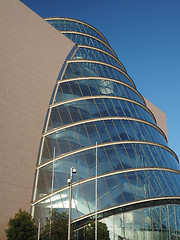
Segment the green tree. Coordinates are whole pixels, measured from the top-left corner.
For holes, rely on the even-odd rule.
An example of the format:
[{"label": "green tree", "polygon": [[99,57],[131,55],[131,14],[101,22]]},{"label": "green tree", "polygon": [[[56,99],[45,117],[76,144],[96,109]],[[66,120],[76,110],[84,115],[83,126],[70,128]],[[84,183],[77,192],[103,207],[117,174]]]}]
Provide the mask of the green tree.
[{"label": "green tree", "polygon": [[35,222],[31,215],[27,212],[20,209],[19,208],[19,212],[15,214],[15,217],[10,219],[8,223],[8,229],[6,230],[6,234],[7,240],[30,240],[37,239],[37,228],[35,224]]},{"label": "green tree", "polygon": [[[64,240],[68,239],[68,216],[66,212],[58,213],[60,212],[54,211],[53,211],[50,219],[47,219],[46,224],[43,229],[41,237],[42,240]],[[74,229],[72,223],[71,225],[71,239],[73,239],[73,231]]]},{"label": "green tree", "polygon": [[[108,229],[106,224],[98,221],[97,224],[97,239],[100,240],[110,240],[109,233]],[[95,238],[95,221],[93,220],[91,220],[88,225],[84,228],[83,232],[84,238],[86,240],[94,240]]]}]

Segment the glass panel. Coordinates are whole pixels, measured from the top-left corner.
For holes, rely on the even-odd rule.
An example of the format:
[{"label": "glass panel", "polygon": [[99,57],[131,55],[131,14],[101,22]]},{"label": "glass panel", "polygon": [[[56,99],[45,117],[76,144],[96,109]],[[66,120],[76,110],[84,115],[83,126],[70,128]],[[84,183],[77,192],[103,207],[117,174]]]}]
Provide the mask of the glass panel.
[{"label": "glass panel", "polygon": [[70,39],[74,42],[79,45],[86,45],[101,49],[113,55],[115,55],[111,49],[111,48],[104,44],[103,42],[99,41],[96,39],[86,36],[73,33],[65,33],[64,35]]},{"label": "glass panel", "polygon": [[[128,98],[144,104],[142,100],[135,92],[127,87],[120,84],[121,83],[118,84],[114,82],[106,80],[92,79],[89,79],[85,80],[79,80],[67,82],[63,82],[59,84],[59,87],[56,96],[55,102],[61,102],[68,99],[71,99],[83,96],[88,96],[105,95],[121,97]],[[137,111],[136,116],[138,113],[140,117],[144,119],[148,118],[149,120],[150,121],[154,123],[154,121],[147,111],[146,112],[143,108],[139,107],[140,108],[139,112],[136,108],[136,113]],[[73,89],[79,87],[79,91],[73,94]],[[133,107],[137,105],[132,103]],[[123,91],[120,90],[120,88],[123,88]],[[144,113],[141,112],[143,111]]]},{"label": "glass panel", "polygon": [[[135,154],[134,149],[137,153],[137,148],[138,144],[127,144],[121,145],[109,146],[98,148],[98,174],[103,174],[109,172],[136,167],[147,167],[142,164],[146,162],[141,162],[141,164],[135,163],[139,161],[139,159]],[[173,187],[175,183],[179,182],[177,174],[172,173],[169,175],[170,173],[163,171],[154,171],[156,172],[148,171],[144,172],[144,175],[140,170],[136,176],[138,187],[135,192],[139,196],[144,197],[141,195],[145,193],[147,197],[149,196],[153,197],[158,196],[169,196],[178,195],[177,186]],[[95,149],[87,150],[87,151],[74,154],[59,160],[54,164],[55,172],[55,177],[57,173],[57,176],[55,182],[57,189],[63,187],[67,180],[63,174],[61,177],[61,173],[66,174],[66,168],[68,173],[71,166],[76,166],[78,174],[74,177],[74,181],[94,176],[95,172]],[[40,188],[39,192],[42,192],[42,195],[50,193],[51,190],[50,179],[52,176],[52,163],[39,170],[38,190]],[[144,193],[140,192],[140,186],[142,186]],[[149,167],[154,167],[154,163],[150,163]],[[170,178],[170,182],[166,181]],[[155,147],[153,146],[149,146],[150,148]],[[48,185],[44,184],[46,181]],[[63,182],[63,178],[65,179]]]},{"label": "glass panel", "polygon": [[100,34],[90,27],[87,26],[81,23],[75,22],[71,20],[59,20],[55,19],[57,20],[45,20],[48,22],[58,30],[61,31],[75,31],[84,33],[89,34],[101,39],[101,40],[105,41],[101,36]]},{"label": "glass panel", "polygon": [[[118,181],[121,188],[121,190],[123,194],[124,198],[126,202],[131,202],[135,200],[135,197],[131,183],[130,184],[133,174],[135,173],[128,173],[127,175],[125,174],[119,174],[116,176],[117,180]],[[129,181],[130,179],[130,183]]]},{"label": "glass panel", "polygon": [[[109,207],[121,204],[125,202],[129,202],[140,199],[144,198],[145,185],[148,186],[147,178],[144,174],[144,171],[139,171],[138,174],[132,172],[113,175],[98,179],[98,210]],[[140,226],[147,230],[152,229],[159,231],[159,229],[170,229],[174,231],[177,229],[178,223],[178,209],[173,206],[164,206],[160,207],[146,208],[144,210],[144,216],[143,214],[143,210],[139,210],[131,215],[131,221],[128,221],[128,213],[124,220],[124,226],[127,228],[135,226],[137,232]],[[73,206],[72,204],[73,212],[73,217],[84,215],[94,211],[94,203],[95,199],[94,192],[95,186],[94,181],[90,181],[80,185],[73,187]],[[67,210],[68,206],[68,189],[50,197],[36,205],[44,205],[43,209],[44,208],[49,209],[52,203],[53,208],[58,209],[58,211]],[[55,173],[54,178],[55,181],[54,186],[54,190],[57,190],[58,185],[61,181],[61,176],[67,179],[67,175],[63,176],[66,171],[62,167],[63,162],[58,162],[54,164]],[[48,180],[52,178],[51,171],[52,173],[52,165],[43,169],[39,177],[42,181],[46,182]],[[51,186],[45,185],[47,186],[39,185],[38,192],[43,194],[45,194],[48,188],[51,193]],[[77,175],[73,181],[78,181],[79,169]],[[71,163],[69,162],[65,165],[68,169]],[[153,171],[145,171],[149,175],[153,173]],[[153,195],[149,195],[146,197],[150,198],[154,197]],[[161,171],[154,171],[155,174],[157,174]],[[161,195],[156,192],[156,197]],[[154,174],[154,182],[157,180]],[[150,182],[154,185],[151,177]],[[177,212],[175,215],[175,211]]]},{"label": "glass panel", "polygon": [[80,46],[78,50],[75,54],[73,58],[74,59],[83,59],[99,61],[108,63],[117,67],[121,69],[122,70],[124,70],[120,64],[115,59],[108,55],[104,53],[93,49],[81,47]]},{"label": "glass panel", "polygon": [[125,199],[123,189],[124,191],[123,186],[123,181],[124,181],[126,180],[122,177],[124,177],[122,174],[121,182],[118,182],[117,176],[113,176],[109,177],[106,178],[106,182],[112,198],[114,203],[114,205],[116,205],[121,204],[125,202]]},{"label": "glass panel", "polygon": [[[98,143],[103,142],[111,142],[112,140],[116,141],[123,140],[123,141],[131,139],[132,140],[148,141],[153,142],[154,139],[153,136],[154,135],[160,136],[161,135],[157,130],[151,127],[146,124],[138,122],[125,120],[105,120],[107,121],[86,122],[88,123],[78,125],[74,127],[70,127],[45,136],[45,142],[42,157],[42,161],[46,161],[49,155],[52,157],[52,152],[55,146],[57,150],[57,154],[65,153],[83,147],[91,146],[91,141],[94,146],[98,141]],[[63,119],[61,114],[62,121],[67,123],[71,122],[70,115],[65,114]],[[164,139],[160,138],[162,144],[167,145]],[[151,132],[147,131],[151,128]],[[144,135],[148,132],[147,136]],[[143,128],[143,134],[141,131]],[[78,138],[80,142],[78,144]],[[81,110],[83,116],[82,108]],[[106,111],[106,108],[103,110]]]},{"label": "glass panel", "polygon": [[[111,67],[103,65],[96,63],[82,62],[76,63],[78,62],[72,62],[74,63],[69,63],[64,74],[63,79],[66,79],[78,77],[89,77],[94,76],[105,77],[119,80],[133,86],[133,85],[129,79],[122,73],[115,69]],[[73,74],[74,72],[74,76]]]}]

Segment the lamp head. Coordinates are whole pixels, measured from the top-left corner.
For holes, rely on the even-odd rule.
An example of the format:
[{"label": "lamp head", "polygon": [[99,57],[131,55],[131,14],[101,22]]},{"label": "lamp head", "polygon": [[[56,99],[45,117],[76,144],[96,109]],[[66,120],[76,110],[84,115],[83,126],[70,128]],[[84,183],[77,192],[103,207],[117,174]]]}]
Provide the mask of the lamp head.
[{"label": "lamp head", "polygon": [[76,169],[74,167],[72,170],[73,175],[74,174],[76,173]]}]

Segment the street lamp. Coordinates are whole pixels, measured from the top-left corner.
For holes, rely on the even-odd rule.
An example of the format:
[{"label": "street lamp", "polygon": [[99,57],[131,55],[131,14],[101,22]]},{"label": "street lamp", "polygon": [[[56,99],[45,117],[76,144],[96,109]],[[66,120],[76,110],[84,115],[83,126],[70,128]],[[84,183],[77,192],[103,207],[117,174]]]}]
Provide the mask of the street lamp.
[{"label": "street lamp", "polygon": [[53,218],[51,217],[43,217],[39,219],[38,220],[38,240],[40,240],[41,228],[41,222],[44,218],[45,219],[47,220]]},{"label": "street lamp", "polygon": [[48,219],[48,217],[44,217],[39,219],[38,220],[38,240],[40,239],[41,229],[41,221],[44,219]]},{"label": "street lamp", "polygon": [[70,172],[70,177],[67,181],[67,182],[69,186],[69,214],[68,229],[68,240],[70,240],[70,236],[71,222],[71,200],[72,196],[71,198],[72,192],[72,178],[73,174],[77,173],[76,172],[76,169],[73,167],[71,167]]}]

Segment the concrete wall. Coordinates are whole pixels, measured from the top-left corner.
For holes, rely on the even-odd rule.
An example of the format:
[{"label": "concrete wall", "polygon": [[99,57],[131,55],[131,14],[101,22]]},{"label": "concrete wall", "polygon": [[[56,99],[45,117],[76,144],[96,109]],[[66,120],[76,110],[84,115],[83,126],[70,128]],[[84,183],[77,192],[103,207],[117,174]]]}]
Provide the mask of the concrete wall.
[{"label": "concrete wall", "polygon": [[36,162],[42,130],[51,94],[61,67],[74,44],[27,7],[18,0],[0,0],[0,95],[0,184],[0,239],[4,239],[4,228],[7,228],[7,221],[21,208],[30,211],[30,207]]},{"label": "concrete wall", "polygon": [[158,127],[162,129],[165,134],[167,138],[168,141],[167,121],[166,116],[166,114],[156,106],[150,102],[150,101],[145,98],[144,97],[146,104],[146,105],[153,113],[156,119],[157,123],[158,126],[160,126]]}]

